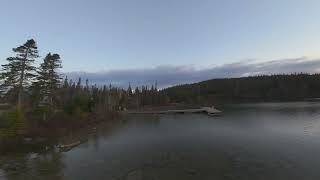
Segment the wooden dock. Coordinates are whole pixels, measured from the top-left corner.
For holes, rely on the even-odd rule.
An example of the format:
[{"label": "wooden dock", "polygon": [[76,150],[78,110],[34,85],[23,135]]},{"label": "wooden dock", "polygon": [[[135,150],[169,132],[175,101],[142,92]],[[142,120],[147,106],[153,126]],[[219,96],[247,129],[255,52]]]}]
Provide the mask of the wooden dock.
[{"label": "wooden dock", "polygon": [[211,107],[201,107],[203,108],[194,109],[190,109],[172,110],[168,110],[152,111],[129,111],[126,113],[131,114],[173,114],[194,113],[205,113],[209,115],[218,115],[222,113],[221,111],[216,109],[217,108]]}]

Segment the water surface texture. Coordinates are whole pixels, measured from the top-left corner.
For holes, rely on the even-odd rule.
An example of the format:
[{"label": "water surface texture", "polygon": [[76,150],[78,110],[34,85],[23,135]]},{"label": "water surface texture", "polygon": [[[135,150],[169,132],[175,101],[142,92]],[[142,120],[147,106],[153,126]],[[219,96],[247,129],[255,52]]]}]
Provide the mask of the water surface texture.
[{"label": "water surface texture", "polygon": [[98,127],[97,133],[88,135],[88,141],[67,152],[50,151],[45,153],[33,152],[9,155],[1,158],[0,179],[11,180],[47,179],[58,180],[96,180],[100,179],[137,180],[210,180],[214,179],[237,180],[242,179],[267,180],[274,179],[283,180],[320,179],[320,103],[310,102],[300,102],[296,103],[270,103],[231,105],[223,108],[223,115],[219,117],[211,117],[203,114],[153,115],[144,116],[136,115],[124,118],[122,123],[111,130]]}]

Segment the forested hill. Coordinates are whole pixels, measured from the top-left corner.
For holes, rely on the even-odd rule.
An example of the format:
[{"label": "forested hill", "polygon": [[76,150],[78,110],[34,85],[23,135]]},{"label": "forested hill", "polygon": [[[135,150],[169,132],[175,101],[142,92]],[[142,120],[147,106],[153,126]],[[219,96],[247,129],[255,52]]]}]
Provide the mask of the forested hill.
[{"label": "forested hill", "polygon": [[199,104],[215,104],[233,102],[242,102],[277,101],[294,101],[305,100],[311,98],[316,98],[320,97],[320,74],[292,74],[288,75],[265,75],[249,77],[234,78],[214,79],[192,84],[179,85],[162,90],[167,94],[171,102]]}]

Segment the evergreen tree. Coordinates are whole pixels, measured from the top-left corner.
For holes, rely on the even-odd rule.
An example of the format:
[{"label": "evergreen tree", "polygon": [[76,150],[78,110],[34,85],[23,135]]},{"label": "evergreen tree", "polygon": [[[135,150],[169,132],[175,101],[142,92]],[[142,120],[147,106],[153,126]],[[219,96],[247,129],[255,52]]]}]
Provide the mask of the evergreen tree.
[{"label": "evergreen tree", "polygon": [[[38,73],[37,83],[40,89],[40,93],[42,98],[46,98],[51,107],[53,104],[53,97],[55,92],[58,88],[61,78],[57,71],[58,68],[62,68],[60,57],[58,54],[54,54],[48,53],[44,59],[43,63],[40,66]],[[67,78],[65,81],[67,82]]]},{"label": "evergreen tree", "polygon": [[18,94],[17,99],[17,108],[20,109],[22,102],[23,94],[26,89],[30,85],[31,81],[35,76],[33,72],[37,69],[33,65],[35,59],[39,57],[38,54],[38,49],[36,43],[32,38],[23,45],[12,49],[16,56],[7,58],[8,63],[3,65],[2,66],[2,72],[0,77],[3,81],[2,88],[6,92],[10,92],[10,90],[15,89]]},{"label": "evergreen tree", "polygon": [[129,81],[129,85],[127,91],[129,97],[131,97],[133,95],[132,92],[131,83]]},{"label": "evergreen tree", "polygon": [[79,77],[76,87],[78,89],[82,88],[81,87],[82,81],[80,77]]},{"label": "evergreen tree", "polygon": [[63,87],[64,88],[68,88],[69,86],[68,77],[66,76],[64,80]]},{"label": "evergreen tree", "polygon": [[85,90],[88,91],[89,89],[89,80],[87,78],[86,81]]}]

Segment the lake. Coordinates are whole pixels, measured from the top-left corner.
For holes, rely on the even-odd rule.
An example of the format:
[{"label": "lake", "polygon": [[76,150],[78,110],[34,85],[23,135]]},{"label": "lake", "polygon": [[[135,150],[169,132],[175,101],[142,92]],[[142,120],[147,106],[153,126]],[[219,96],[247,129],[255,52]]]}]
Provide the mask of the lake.
[{"label": "lake", "polygon": [[154,115],[131,115],[123,118],[121,123],[117,124],[112,128],[106,128],[102,125],[98,127],[96,132],[87,135],[88,141],[66,152],[60,152],[52,150],[41,153],[37,152],[15,153],[0,158],[0,179],[9,180],[42,180],[46,179],[53,180],[96,180],[100,179],[113,180],[210,180],[214,179],[231,180],[247,179],[260,180],[296,180],[320,179],[320,102],[296,102],[294,103],[268,103],[229,105],[221,108],[223,115],[219,117],[212,117],[202,114]]}]

